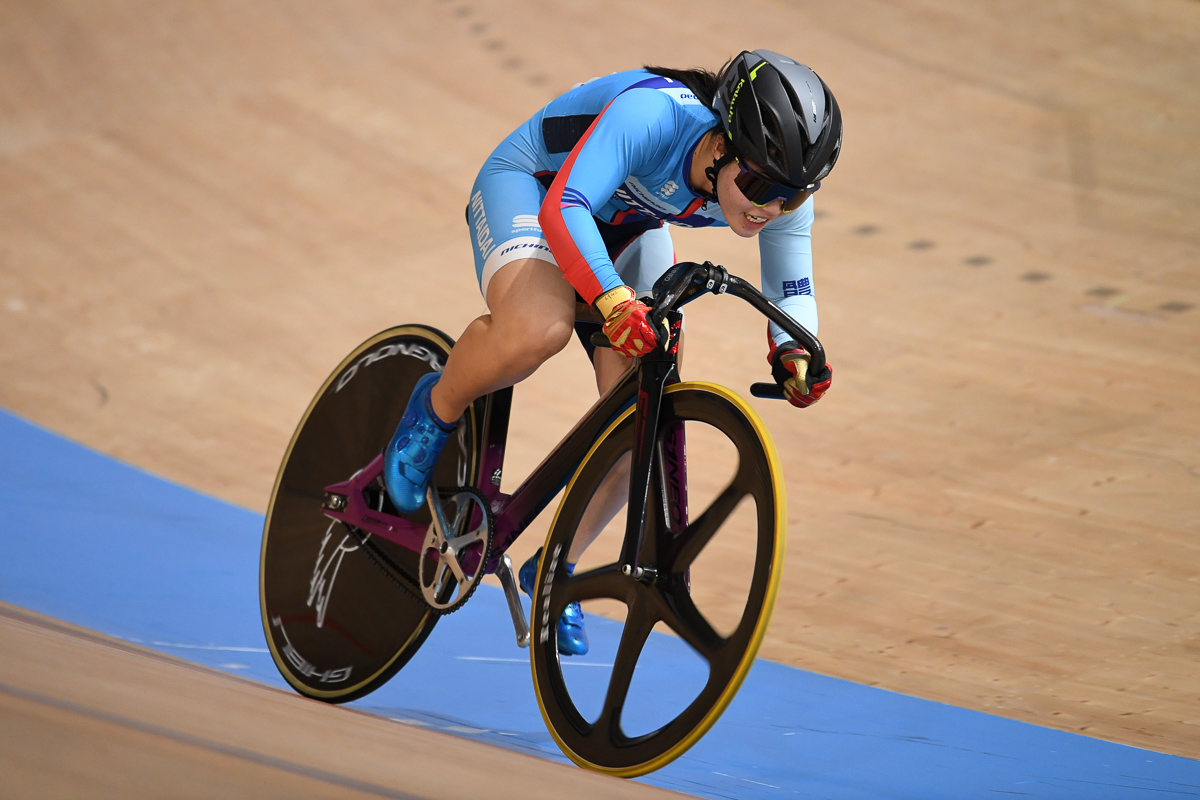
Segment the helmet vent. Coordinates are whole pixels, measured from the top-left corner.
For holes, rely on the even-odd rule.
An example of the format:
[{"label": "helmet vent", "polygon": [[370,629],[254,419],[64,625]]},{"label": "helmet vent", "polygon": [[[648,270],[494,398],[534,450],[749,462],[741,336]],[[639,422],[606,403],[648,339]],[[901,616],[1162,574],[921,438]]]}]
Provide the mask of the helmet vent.
[{"label": "helmet vent", "polygon": [[763,115],[764,119],[764,134],[766,149],[765,155],[771,166],[781,167],[783,171],[787,172],[787,155],[785,143],[781,135],[782,129],[780,122],[773,109],[765,109],[768,113]]}]

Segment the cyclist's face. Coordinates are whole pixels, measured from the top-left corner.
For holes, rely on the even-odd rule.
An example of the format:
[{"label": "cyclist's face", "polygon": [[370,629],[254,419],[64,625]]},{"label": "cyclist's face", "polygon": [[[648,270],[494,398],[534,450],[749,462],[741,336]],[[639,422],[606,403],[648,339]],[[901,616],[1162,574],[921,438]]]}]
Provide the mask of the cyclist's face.
[{"label": "cyclist's face", "polygon": [[757,206],[745,197],[735,182],[740,170],[738,163],[734,161],[724,166],[718,175],[717,186],[722,211],[732,230],[740,236],[749,238],[758,234],[767,223],[783,214],[783,204],[780,199],[763,206]]}]

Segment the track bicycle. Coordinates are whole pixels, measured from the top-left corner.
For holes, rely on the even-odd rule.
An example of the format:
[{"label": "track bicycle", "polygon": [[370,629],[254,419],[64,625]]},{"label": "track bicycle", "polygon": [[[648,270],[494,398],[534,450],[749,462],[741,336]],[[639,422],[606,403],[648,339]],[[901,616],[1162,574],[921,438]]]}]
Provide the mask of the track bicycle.
[{"label": "track bicycle", "polygon": [[[480,398],[468,408],[437,465],[424,508],[404,516],[391,505],[382,482],[382,454],[420,376],[443,367],[454,342],[435,328],[409,324],[385,330],[358,346],[330,375],[306,411],[283,457],[266,516],[260,566],[260,600],[264,629],[273,659],[288,683],[304,696],[338,704],[360,698],[382,685],[409,661],[442,617],[462,607],[487,573],[498,576],[511,613],[518,645],[530,647],[534,686],[543,718],[562,751],[580,766],[626,777],[646,774],[679,757],[711,727],[733,698],[753,663],[769,622],[782,572],[787,517],[782,475],[770,436],[757,414],[738,394],[712,383],[679,381],[677,363],[683,305],[707,293],[736,295],[781,327],[811,353],[810,375],[822,372],[826,358],[820,342],[750,284],[716,264],[684,262],[674,266],[655,284],[650,319],[660,333],[658,346],[635,363],[510,495],[499,491],[512,397],[511,387]],[[651,731],[627,734],[630,686],[651,631],[663,626],[686,643],[707,665],[707,679],[687,706]],[[603,599],[623,606],[625,619],[600,710],[583,710],[564,675],[555,635],[556,623],[568,603]],[[628,474],[628,501],[617,544],[568,575],[565,557],[590,506],[605,492],[606,476]],[[697,604],[694,567],[716,540],[748,565],[741,594],[717,613]],[[563,496],[542,549],[529,621],[525,616],[507,549],[561,491]],[[734,455],[721,459],[729,474],[701,504],[695,478],[707,454],[687,446],[710,434],[725,442]],[[775,383],[754,383],[755,396],[782,397]],[[598,332],[592,342],[608,346]]]}]

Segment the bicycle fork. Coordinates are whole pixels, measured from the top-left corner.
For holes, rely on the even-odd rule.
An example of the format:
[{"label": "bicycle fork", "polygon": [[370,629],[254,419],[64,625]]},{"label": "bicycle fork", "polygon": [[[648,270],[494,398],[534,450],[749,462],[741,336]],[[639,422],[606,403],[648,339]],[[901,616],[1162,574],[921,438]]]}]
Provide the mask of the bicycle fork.
[{"label": "bicycle fork", "polygon": [[664,387],[677,378],[677,355],[683,315],[677,311],[669,311],[665,320],[669,334],[666,341],[642,358],[638,376],[639,384],[637,400],[635,437],[630,478],[630,487],[625,535],[620,556],[620,571],[626,576],[648,583],[653,582],[657,576],[655,568],[639,564],[646,525],[647,504],[655,451],[657,447],[659,420]]}]

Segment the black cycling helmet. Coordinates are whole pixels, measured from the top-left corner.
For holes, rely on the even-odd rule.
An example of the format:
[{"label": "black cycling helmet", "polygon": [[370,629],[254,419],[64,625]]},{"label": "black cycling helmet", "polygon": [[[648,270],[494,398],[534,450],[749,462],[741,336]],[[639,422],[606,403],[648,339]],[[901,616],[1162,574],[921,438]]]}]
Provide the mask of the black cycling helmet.
[{"label": "black cycling helmet", "polygon": [[712,106],[720,119],[733,155],[749,159],[764,176],[785,185],[800,189],[814,185],[828,174],[837,160],[842,140],[842,122],[839,107],[828,87],[810,68],[787,57],[768,50],[744,51],[729,64],[722,75]]}]

